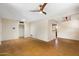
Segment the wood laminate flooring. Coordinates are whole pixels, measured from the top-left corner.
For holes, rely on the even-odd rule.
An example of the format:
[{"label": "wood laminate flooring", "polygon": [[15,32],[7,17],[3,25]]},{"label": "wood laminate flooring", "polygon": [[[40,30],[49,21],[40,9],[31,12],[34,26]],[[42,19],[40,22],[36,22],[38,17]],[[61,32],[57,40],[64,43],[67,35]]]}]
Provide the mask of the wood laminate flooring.
[{"label": "wood laminate flooring", "polygon": [[5,56],[79,56],[79,41],[74,40],[70,40],[61,38],[58,38],[58,41],[52,40],[48,42],[43,41],[38,39],[32,38],[28,37],[30,38],[23,38],[25,39],[20,38],[22,39],[11,40],[3,41],[1,46],[0,44],[0,55]]}]

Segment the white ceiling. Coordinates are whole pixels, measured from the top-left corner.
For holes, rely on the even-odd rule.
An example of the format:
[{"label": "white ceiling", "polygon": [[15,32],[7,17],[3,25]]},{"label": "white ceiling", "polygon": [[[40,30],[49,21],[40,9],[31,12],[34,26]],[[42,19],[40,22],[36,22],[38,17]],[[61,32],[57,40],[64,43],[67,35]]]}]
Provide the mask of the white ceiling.
[{"label": "white ceiling", "polygon": [[7,18],[11,19],[20,20],[32,21],[39,20],[50,19],[54,19],[58,17],[61,17],[62,19],[62,17],[76,13],[79,11],[79,4],[77,3],[48,3],[45,8],[45,10],[47,13],[47,15],[40,14],[39,12],[30,12],[30,10],[37,10],[38,9],[38,5],[40,5],[40,3],[3,3],[5,4],[1,3],[0,4],[0,18]]}]

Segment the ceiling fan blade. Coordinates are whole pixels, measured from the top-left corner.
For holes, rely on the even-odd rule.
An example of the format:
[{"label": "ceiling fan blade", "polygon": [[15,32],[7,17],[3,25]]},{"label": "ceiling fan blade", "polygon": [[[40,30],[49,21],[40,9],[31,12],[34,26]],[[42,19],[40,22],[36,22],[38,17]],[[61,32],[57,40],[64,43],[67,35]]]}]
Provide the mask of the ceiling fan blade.
[{"label": "ceiling fan blade", "polygon": [[43,12],[43,10],[47,4],[48,3],[44,3],[41,7],[40,10],[42,10]]},{"label": "ceiling fan blade", "polygon": [[32,12],[40,12],[40,10],[29,10]]},{"label": "ceiling fan blade", "polygon": [[44,5],[40,5],[40,9],[38,10],[30,10],[30,12],[41,12],[46,15],[47,13],[42,10],[45,8],[45,7],[47,3],[42,4]]},{"label": "ceiling fan blade", "polygon": [[48,13],[45,12],[41,12],[46,15]]}]

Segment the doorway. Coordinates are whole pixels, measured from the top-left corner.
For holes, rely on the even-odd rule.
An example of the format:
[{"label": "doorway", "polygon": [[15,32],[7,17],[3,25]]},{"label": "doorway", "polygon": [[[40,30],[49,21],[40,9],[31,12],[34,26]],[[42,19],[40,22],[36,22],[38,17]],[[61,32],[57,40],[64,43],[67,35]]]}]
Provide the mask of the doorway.
[{"label": "doorway", "polygon": [[24,22],[20,21],[19,24],[19,38],[24,38]]}]

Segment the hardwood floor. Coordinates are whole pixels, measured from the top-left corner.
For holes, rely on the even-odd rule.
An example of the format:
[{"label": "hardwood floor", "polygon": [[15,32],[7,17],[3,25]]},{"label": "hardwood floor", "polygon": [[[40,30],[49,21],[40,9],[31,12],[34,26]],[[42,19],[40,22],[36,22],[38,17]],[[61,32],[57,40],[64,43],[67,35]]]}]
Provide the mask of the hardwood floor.
[{"label": "hardwood floor", "polygon": [[79,56],[79,41],[72,40],[68,40],[61,38],[58,39],[58,43],[55,43],[55,40],[53,40],[49,42],[42,41],[34,38],[26,38],[22,39],[23,38],[19,39],[13,40],[3,41],[1,46],[0,44],[0,55],[3,55],[8,56],[6,55],[13,56]]}]

